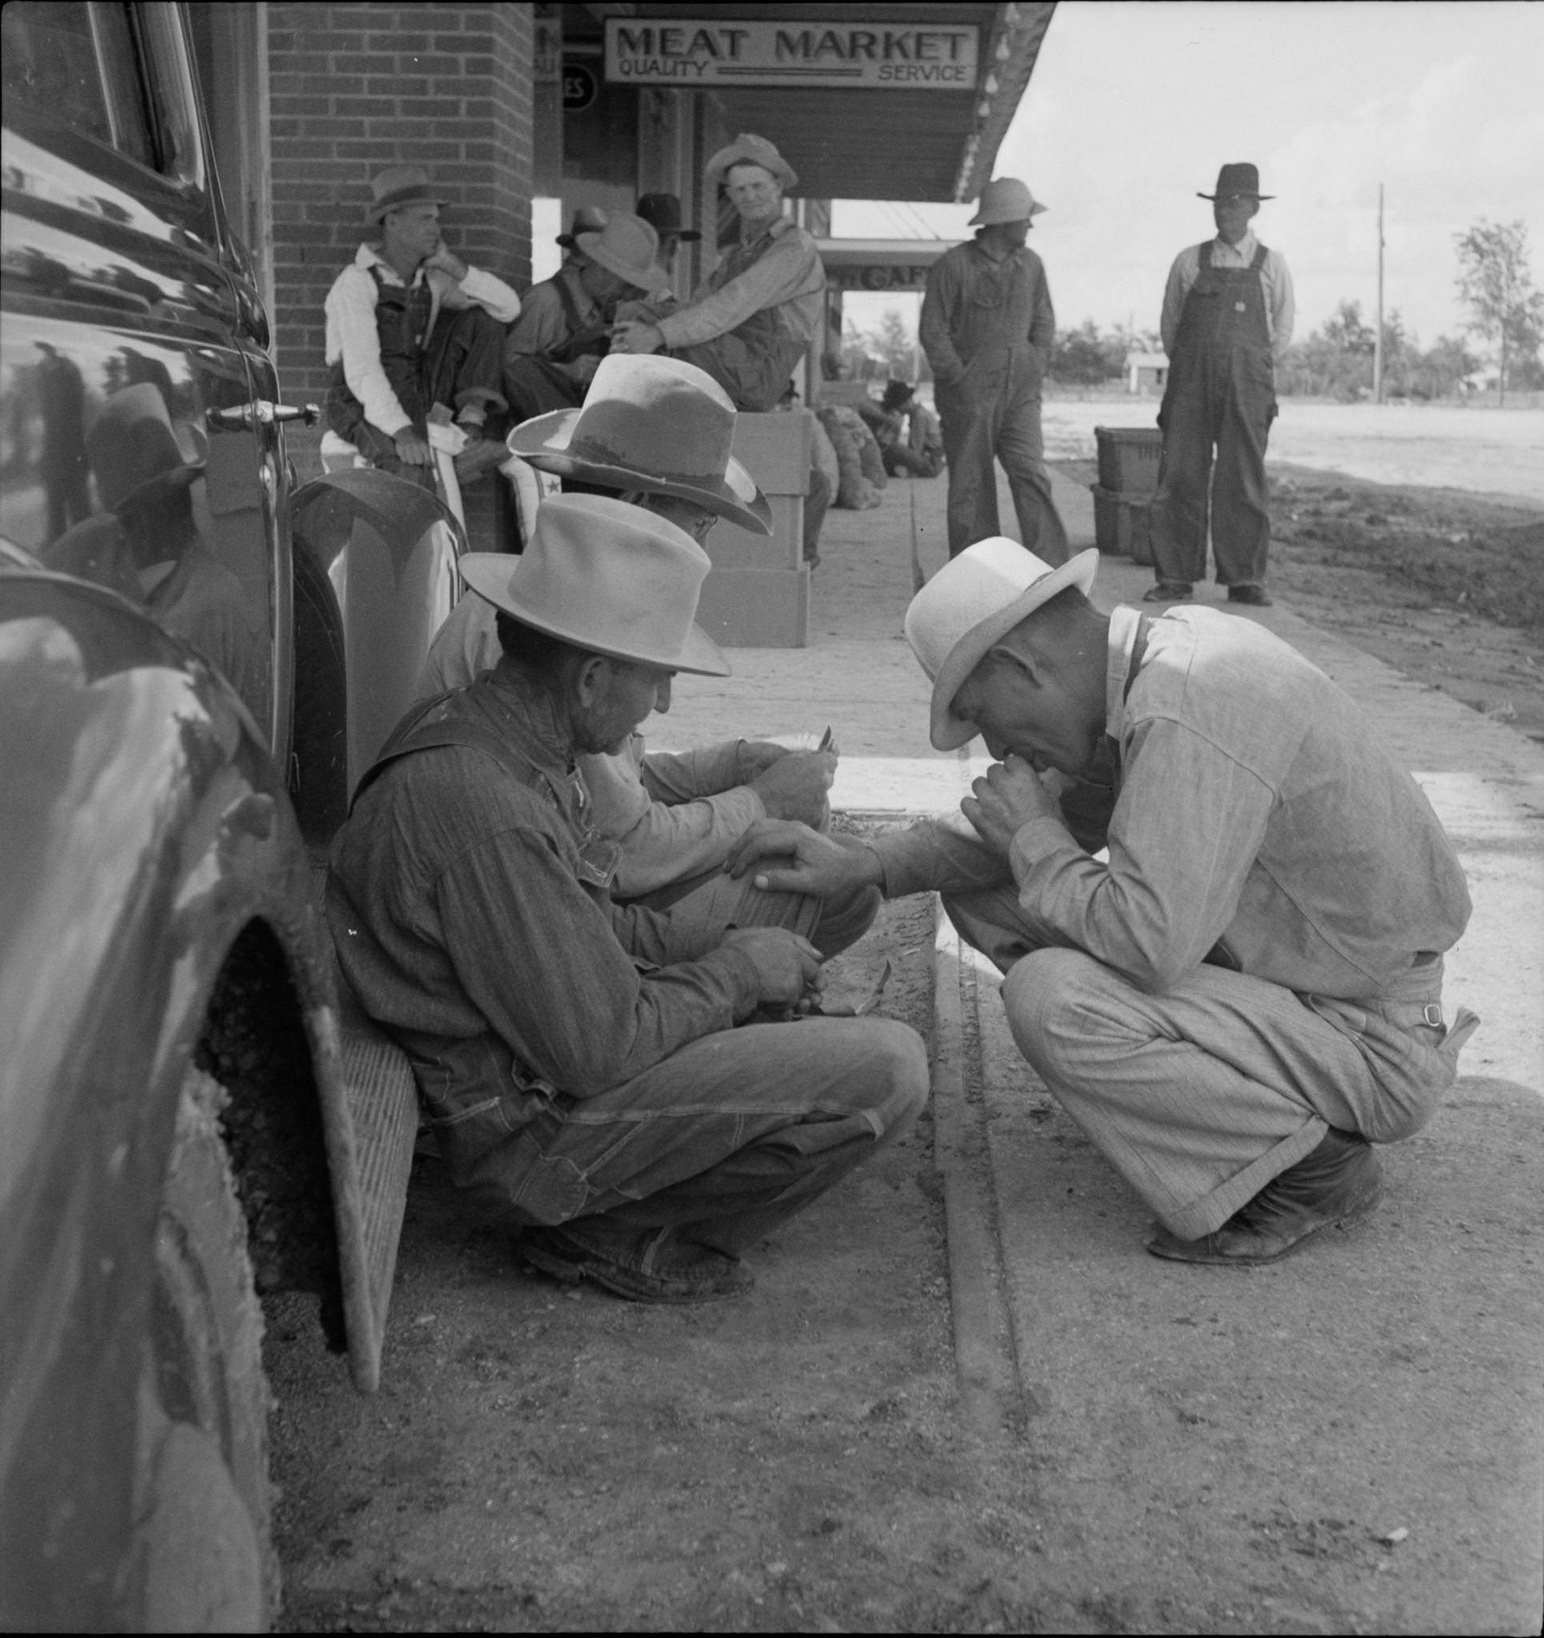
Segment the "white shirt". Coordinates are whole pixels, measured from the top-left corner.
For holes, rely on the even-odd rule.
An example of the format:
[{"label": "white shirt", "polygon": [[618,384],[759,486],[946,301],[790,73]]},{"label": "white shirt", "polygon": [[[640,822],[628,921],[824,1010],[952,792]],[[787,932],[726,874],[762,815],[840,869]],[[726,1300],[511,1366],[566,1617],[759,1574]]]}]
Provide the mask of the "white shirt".
[{"label": "white shirt", "polygon": [[[1274,360],[1279,361],[1290,343],[1295,320],[1294,292],[1290,273],[1280,252],[1268,248],[1261,272],[1267,323]],[[1199,275],[1201,244],[1182,250],[1171,267],[1164,295],[1160,328],[1164,350],[1172,357],[1186,296]],[[1211,263],[1218,268],[1249,267],[1260,245],[1253,232],[1247,230],[1237,246],[1230,245],[1219,236],[1211,242]]]},{"label": "white shirt", "polygon": [[[361,244],[354,262],[339,274],[326,298],[325,362],[330,366],[342,359],[346,384],[362,405],[366,419],[390,437],[412,424],[391,386],[381,362],[375,311],[379,289],[369,270],[375,267],[384,283],[404,287],[404,282],[371,244]],[[520,314],[520,299],[514,290],[494,275],[469,266],[466,277],[458,284],[438,268],[427,273],[431,293],[430,330],[442,306],[454,311],[480,305],[499,323],[507,324]],[[414,274],[414,287],[426,279],[422,266]]]}]

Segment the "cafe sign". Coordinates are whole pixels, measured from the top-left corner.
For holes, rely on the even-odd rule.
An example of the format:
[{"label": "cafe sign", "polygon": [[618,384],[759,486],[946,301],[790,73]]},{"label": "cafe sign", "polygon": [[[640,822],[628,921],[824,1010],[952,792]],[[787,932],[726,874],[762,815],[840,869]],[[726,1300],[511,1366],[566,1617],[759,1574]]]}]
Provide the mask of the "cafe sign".
[{"label": "cafe sign", "polygon": [[977,79],[978,29],[939,22],[924,25],[832,24],[796,20],[639,19],[610,16],[605,25],[605,77],[608,82],[672,86],[679,89],[721,87],[823,86],[838,89],[939,88],[973,92]]}]

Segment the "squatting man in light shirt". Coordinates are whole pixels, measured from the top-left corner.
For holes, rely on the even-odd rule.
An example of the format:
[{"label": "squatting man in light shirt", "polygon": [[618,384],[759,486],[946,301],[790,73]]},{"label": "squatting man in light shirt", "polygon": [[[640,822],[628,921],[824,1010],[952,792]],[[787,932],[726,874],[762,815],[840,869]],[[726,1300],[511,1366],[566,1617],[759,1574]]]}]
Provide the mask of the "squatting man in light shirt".
[{"label": "squatting man in light shirt", "polygon": [[731,852],[729,868],[766,887],[823,894],[873,883],[889,897],[936,888],[959,932],[1006,973],[1002,994],[1014,1040],[1032,1068],[1159,1221],[1147,1250],[1173,1260],[1239,1266],[1273,1262],[1323,1230],[1354,1224],[1374,1210],[1382,1188],[1375,1146],[1419,1131],[1456,1075],[1457,1051],[1479,1021],[1462,1008],[1450,1029],[1441,1010],[1443,955],[1464,931],[1471,905],[1460,863],[1424,795],[1344,692],[1273,633],[1220,610],[1179,605],[1154,618],[1127,606],[1102,615],[1089,600],[1099,554],[1089,550],[1055,570],[1007,538],[976,542],[939,571],[909,606],[905,634],[932,682],[931,743],[948,751],[981,734],[996,761],[962,804],[963,820],[929,821],[875,840],[837,839],[784,822],[760,821]]}]

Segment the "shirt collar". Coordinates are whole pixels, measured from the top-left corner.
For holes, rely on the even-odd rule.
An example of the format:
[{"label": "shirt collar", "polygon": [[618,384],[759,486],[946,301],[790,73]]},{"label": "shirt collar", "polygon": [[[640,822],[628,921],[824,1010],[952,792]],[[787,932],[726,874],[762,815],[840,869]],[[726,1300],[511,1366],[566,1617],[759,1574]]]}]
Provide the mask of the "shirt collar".
[{"label": "shirt collar", "polygon": [[559,712],[557,699],[547,691],[527,685],[514,668],[502,660],[477,682],[486,685],[488,705],[520,738],[525,749],[553,771],[571,772],[575,765],[575,751],[571,731]]},{"label": "shirt collar", "polygon": [[[378,247],[369,243],[362,243],[357,252],[354,265],[367,270],[373,268],[378,269],[386,282],[403,286],[404,282],[396,271],[379,253]],[[415,270],[413,282],[415,286],[425,278],[425,269],[421,266]]]},{"label": "shirt collar", "polygon": [[1107,735],[1119,742],[1122,736],[1126,711],[1126,696],[1133,649],[1142,618],[1140,609],[1127,605],[1117,605],[1110,613],[1107,658]]},{"label": "shirt collar", "polygon": [[1230,245],[1219,234],[1214,237],[1213,246],[1231,256],[1236,256],[1246,261],[1251,261],[1259,247],[1259,242],[1251,229],[1246,229],[1244,236],[1236,246]]}]

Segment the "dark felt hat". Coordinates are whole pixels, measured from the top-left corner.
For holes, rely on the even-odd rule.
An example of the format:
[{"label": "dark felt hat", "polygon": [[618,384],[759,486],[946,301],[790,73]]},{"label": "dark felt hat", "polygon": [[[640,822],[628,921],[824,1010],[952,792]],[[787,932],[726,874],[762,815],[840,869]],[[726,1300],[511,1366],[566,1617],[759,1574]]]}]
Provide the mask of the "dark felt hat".
[{"label": "dark felt hat", "polygon": [[1198,193],[1198,197],[1211,200],[1232,195],[1252,196],[1258,200],[1276,197],[1260,194],[1258,168],[1252,163],[1225,163],[1220,169],[1214,194]]},{"label": "dark felt hat", "polygon": [[432,186],[427,174],[420,166],[396,165],[384,169],[371,179],[372,200],[365,213],[366,224],[378,223],[389,212],[419,203],[432,203],[444,208],[447,203],[441,192]]},{"label": "dark felt hat", "polygon": [[697,242],[703,238],[700,232],[683,228],[681,203],[676,194],[657,192],[639,196],[634,212],[655,229],[661,241],[672,236],[684,242]]},{"label": "dark felt hat", "polygon": [[603,208],[591,206],[576,207],[569,230],[556,236],[555,243],[570,250],[574,247],[577,234],[598,232],[606,226],[608,214]]}]

